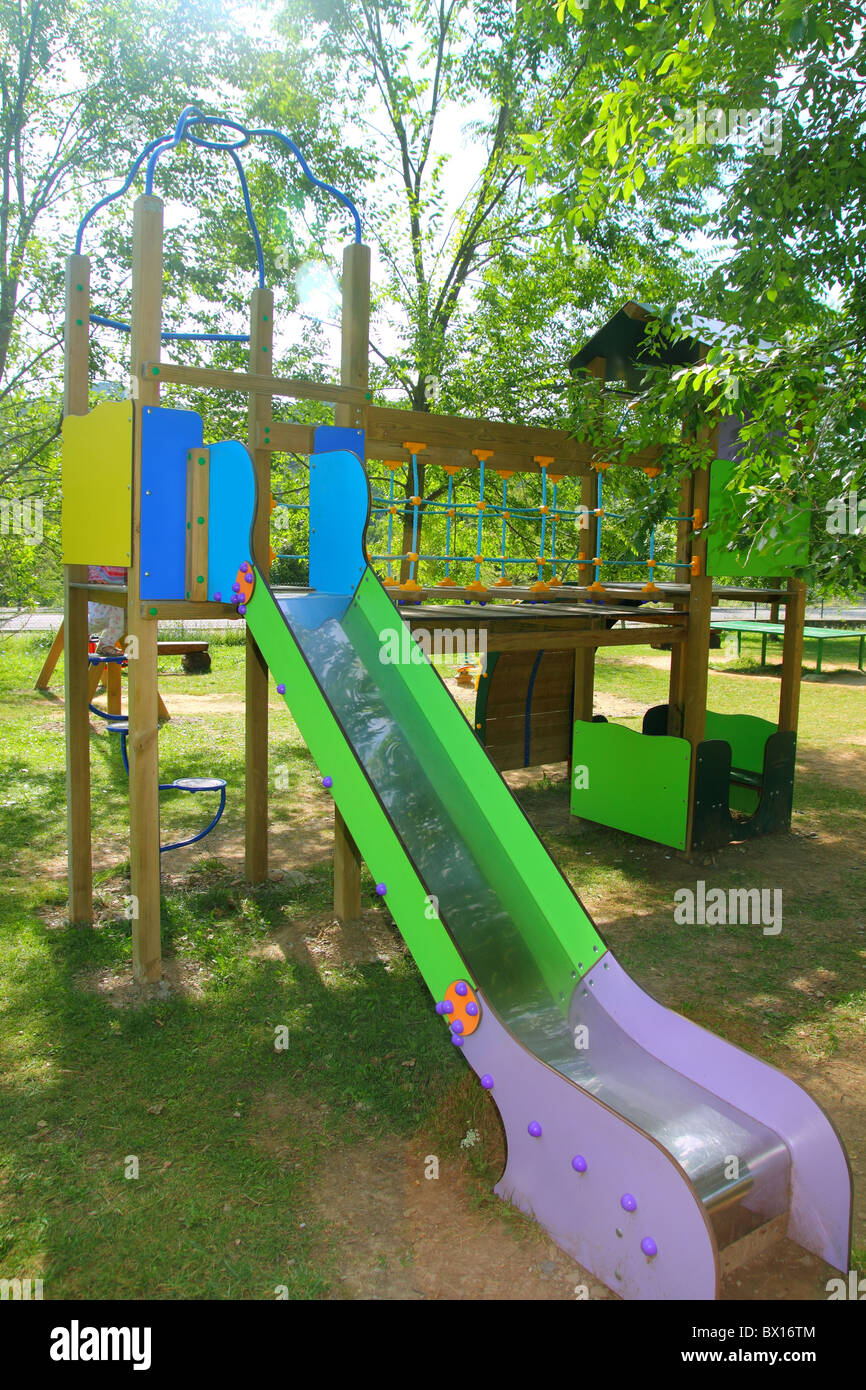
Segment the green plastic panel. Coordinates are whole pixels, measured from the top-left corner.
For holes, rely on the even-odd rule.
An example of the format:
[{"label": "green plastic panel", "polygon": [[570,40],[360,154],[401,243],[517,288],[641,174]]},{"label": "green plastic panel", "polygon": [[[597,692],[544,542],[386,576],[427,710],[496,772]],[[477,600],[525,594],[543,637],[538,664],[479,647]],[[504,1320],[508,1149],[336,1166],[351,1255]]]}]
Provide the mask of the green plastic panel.
[{"label": "green plastic panel", "polygon": [[388,905],[434,998],[441,999],[452,980],[467,977],[460,956],[440,923],[427,917],[427,893],[405,855],[398,838],[356,758],[342,736],[336,722],[261,575],[257,571],[254,592],[246,607],[246,621],[277,683],[286,684],[286,702],[320,770],[334,777],[337,805],[374,877],[388,883]]},{"label": "green plastic panel", "polygon": [[[675,848],[685,849],[687,826],[689,776],[691,748],[686,740],[663,735],[649,736],[615,723],[576,721],[574,736],[571,810],[574,815]],[[579,773],[586,767],[585,780]]]},{"label": "green plastic panel", "polygon": [[[707,537],[707,574],[727,577],[783,577],[808,563],[811,510],[805,499],[802,508],[779,522],[780,538],[771,546],[759,551],[754,543],[756,539],[748,524],[749,506],[747,494],[732,494],[727,491],[727,484],[736,468],[736,462],[718,458],[711,465],[709,499],[709,520],[713,523]],[[731,505],[733,495],[734,513],[728,513],[724,527],[715,524]],[[727,549],[732,541],[734,549]]]}]

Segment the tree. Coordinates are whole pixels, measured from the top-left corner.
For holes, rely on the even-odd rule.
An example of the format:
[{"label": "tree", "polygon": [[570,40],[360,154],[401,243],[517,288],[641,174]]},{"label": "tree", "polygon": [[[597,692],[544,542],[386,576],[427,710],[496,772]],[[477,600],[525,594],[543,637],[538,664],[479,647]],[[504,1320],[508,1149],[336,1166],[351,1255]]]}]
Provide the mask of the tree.
[{"label": "tree", "polygon": [[[561,369],[606,273],[607,290],[627,263],[656,289],[671,279],[672,263],[657,242],[644,252],[631,212],[619,209],[586,237],[586,259],[555,266],[550,254],[558,234],[557,223],[519,162],[522,132],[541,129],[552,102],[565,99],[577,79],[572,36],[563,29],[546,48],[530,7],[510,0],[441,0],[431,5],[402,0],[293,0],[281,8],[277,29],[289,43],[307,42],[319,91],[329,93],[346,126],[361,129],[373,179],[353,186],[380,261],[371,338],[373,387],[417,411],[438,410],[562,423],[567,419]],[[258,90],[263,109],[279,97],[280,86],[272,72]],[[412,508],[403,512],[402,553],[411,550]],[[416,482],[407,468],[401,494],[411,496]],[[418,488],[425,494],[425,468],[419,459]],[[559,384],[539,389],[554,368]]]},{"label": "tree", "polygon": [[[750,500],[752,520],[761,543],[772,545],[779,530],[779,507],[804,496],[814,500],[817,523],[828,491],[866,490],[863,349],[866,343],[862,234],[866,180],[861,136],[866,108],[866,49],[858,6],[838,0],[819,11],[796,0],[754,5],[746,0],[596,0],[588,11],[572,0],[563,0],[556,8],[536,7],[554,49],[562,26],[573,31],[582,73],[580,98],[556,103],[541,137],[528,131],[524,158],[530,176],[554,186],[551,201],[577,234],[619,204],[658,207],[660,197],[674,199],[711,249],[714,266],[696,308],[743,328],[735,349],[715,342],[707,362],[657,382],[647,404],[654,413],[698,397],[711,407],[729,411],[735,393],[738,413],[748,419],[743,453],[731,489]],[[816,523],[808,577],[826,586],[854,588],[866,579],[866,558],[860,536],[833,539]],[[684,304],[669,300],[659,305],[670,316]]]}]

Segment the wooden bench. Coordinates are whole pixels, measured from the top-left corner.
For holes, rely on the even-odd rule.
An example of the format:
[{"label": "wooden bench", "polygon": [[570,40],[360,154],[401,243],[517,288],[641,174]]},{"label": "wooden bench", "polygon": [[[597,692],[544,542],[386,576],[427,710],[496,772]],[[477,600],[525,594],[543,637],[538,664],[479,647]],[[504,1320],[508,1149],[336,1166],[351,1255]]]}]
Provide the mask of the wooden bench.
[{"label": "wooden bench", "polygon": [[158,656],[171,655],[183,655],[183,670],[189,674],[205,674],[211,671],[211,660],[209,652],[209,645],[208,641],[166,640],[157,643]]}]

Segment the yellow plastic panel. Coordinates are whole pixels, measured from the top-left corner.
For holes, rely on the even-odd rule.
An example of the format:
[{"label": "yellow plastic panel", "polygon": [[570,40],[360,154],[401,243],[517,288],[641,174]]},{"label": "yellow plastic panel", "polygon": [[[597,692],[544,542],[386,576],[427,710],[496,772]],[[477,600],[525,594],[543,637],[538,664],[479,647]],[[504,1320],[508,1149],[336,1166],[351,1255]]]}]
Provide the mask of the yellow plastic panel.
[{"label": "yellow plastic panel", "polygon": [[131,565],[132,503],[133,407],[130,401],[104,401],[86,416],[69,415],[63,422],[62,482],[63,490],[62,534],[63,564]]}]

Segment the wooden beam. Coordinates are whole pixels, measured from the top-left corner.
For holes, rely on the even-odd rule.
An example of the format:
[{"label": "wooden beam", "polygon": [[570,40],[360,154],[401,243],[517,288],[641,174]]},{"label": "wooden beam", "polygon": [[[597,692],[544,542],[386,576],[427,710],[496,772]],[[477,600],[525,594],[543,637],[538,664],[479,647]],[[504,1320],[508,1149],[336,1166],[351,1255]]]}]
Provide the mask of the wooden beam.
[{"label": "wooden beam", "polygon": [[[133,472],[133,562],[129,572],[128,628],[130,659],[128,667],[130,838],[131,892],[135,916],[132,922],[133,972],[137,983],[158,981],[162,975],[160,917],[160,855],[158,773],[157,620],[143,613],[140,597],[142,420],[146,407],[159,405],[159,379],[151,373],[141,379],[135,417]],[[163,201],[141,194],[134,204],[131,339],[132,371],[143,361],[159,363],[162,313],[163,237]]]},{"label": "wooden beam", "polygon": [[198,447],[187,452],[187,514],[186,591],[187,599],[193,602],[207,601],[209,506],[210,450],[206,447]]},{"label": "wooden beam", "polygon": [[424,457],[432,460],[433,449],[457,450],[466,455],[466,466],[479,466],[470,451],[477,448],[492,449],[495,453],[485,466],[494,469],[501,466],[496,455],[515,456],[522,460],[521,472],[540,471],[540,466],[532,461],[535,455],[553,457],[550,472],[586,473],[595,461],[616,463],[632,467],[653,466],[661,452],[661,446],[652,446],[621,459],[614,455],[601,457],[597,447],[571,437],[566,431],[539,426],[525,426],[468,417],[458,417],[400,410],[392,407],[369,406],[364,412],[364,419],[369,438],[368,454],[381,457],[410,458],[410,454],[400,448],[405,441],[424,441],[427,445]]},{"label": "wooden beam", "polygon": [[807,592],[805,582],[799,579],[791,578],[788,582],[788,600],[786,605],[779,707],[779,730],[797,732],[802,673],[803,646]]},{"label": "wooden beam", "polygon": [[48,690],[51,678],[64,647],[64,637],[65,629],[62,619],[60,625],[41,669],[34,688],[38,690]]},{"label": "wooden beam", "polygon": [[176,621],[214,619],[229,619],[238,620],[237,609],[229,604],[209,602],[205,603],[193,603],[189,601],[174,600],[160,601],[140,601],[137,606],[141,618],[162,621]]},{"label": "wooden beam", "polygon": [[367,402],[368,392],[327,383],[309,382],[293,378],[278,378],[263,372],[237,372],[229,369],[203,368],[159,361],[149,357],[141,363],[141,382],[172,384],[253,394],[263,394],[269,397],[278,396],[334,404],[341,403],[358,410]]},{"label": "wooden beam", "polygon": [[[267,665],[248,627],[246,629],[245,660],[245,875],[250,882],[262,882],[267,879],[269,866],[268,749],[269,718]],[[248,410],[248,442],[255,470],[258,504],[252,535],[253,559],[266,577],[270,570],[271,451],[257,447],[258,436],[272,421],[272,398],[264,394],[250,394]],[[250,374],[273,372],[273,326],[274,296],[271,290],[259,289],[252,292],[250,304]]]},{"label": "wooden beam", "polygon": [[[344,387],[365,398],[368,393],[370,288],[370,248],[360,243],[345,247],[343,261],[341,357],[341,381]],[[361,859],[359,850],[335,804],[334,837],[334,907],[337,918],[345,922],[361,915]],[[355,414],[347,404],[339,403],[335,411],[335,422],[337,426],[352,427],[356,424]]]},{"label": "wooden beam", "polygon": [[[66,777],[67,865],[69,889],[69,919],[74,922],[92,922],[92,858],[90,741],[87,646],[89,633],[87,597],[74,586],[87,580],[87,566],[64,566],[64,606],[63,631],[67,647],[64,668]],[[87,415],[89,400],[89,349],[90,263],[88,257],[72,255],[66,261],[64,353],[64,415]]]},{"label": "wooden beam", "polygon": [[534,649],[553,650],[608,647],[625,647],[663,643],[682,642],[687,635],[683,627],[663,627],[654,629],[603,629],[578,632],[549,631],[506,633],[490,633],[487,638],[487,650],[492,652]]},{"label": "wooden beam", "polygon": [[314,450],[315,426],[263,419],[257,425],[255,448],[272,452],[286,452],[309,456]]}]

